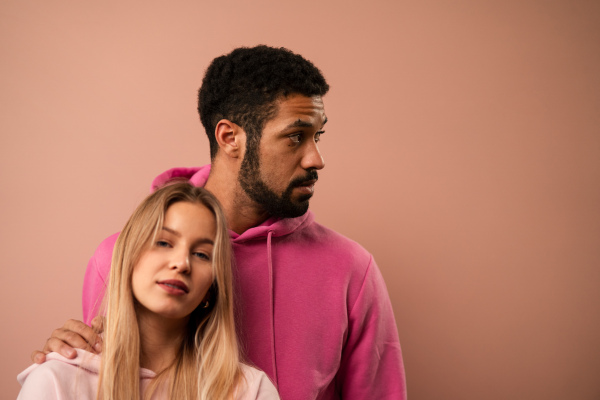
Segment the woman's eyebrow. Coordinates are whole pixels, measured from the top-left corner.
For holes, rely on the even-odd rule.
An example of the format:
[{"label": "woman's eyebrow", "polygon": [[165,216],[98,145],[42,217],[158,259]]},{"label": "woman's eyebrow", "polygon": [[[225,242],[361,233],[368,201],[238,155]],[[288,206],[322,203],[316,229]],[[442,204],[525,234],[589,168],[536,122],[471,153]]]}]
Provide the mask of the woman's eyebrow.
[{"label": "woman's eyebrow", "polygon": [[180,233],[175,230],[165,226],[163,226],[162,229],[178,237],[182,236],[181,235]]},{"label": "woman's eyebrow", "polygon": [[194,245],[205,244],[207,244],[214,245],[214,241],[212,239],[208,238],[201,238],[194,242]]},{"label": "woman's eyebrow", "polygon": [[[208,238],[200,238],[194,242],[194,245],[205,244],[209,244],[214,245],[214,241],[212,239]],[[164,226],[163,225],[162,229],[176,236],[177,237],[181,237],[181,233],[171,228]]]}]

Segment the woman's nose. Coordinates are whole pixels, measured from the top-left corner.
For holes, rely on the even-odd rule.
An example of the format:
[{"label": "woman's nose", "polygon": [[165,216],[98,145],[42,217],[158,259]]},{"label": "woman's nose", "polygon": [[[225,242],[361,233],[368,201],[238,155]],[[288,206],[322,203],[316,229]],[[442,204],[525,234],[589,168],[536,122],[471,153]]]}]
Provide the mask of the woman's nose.
[{"label": "woman's nose", "polygon": [[173,257],[171,261],[171,268],[175,268],[179,270],[180,272],[184,273],[189,271],[190,269],[189,256],[186,252],[174,252]]}]

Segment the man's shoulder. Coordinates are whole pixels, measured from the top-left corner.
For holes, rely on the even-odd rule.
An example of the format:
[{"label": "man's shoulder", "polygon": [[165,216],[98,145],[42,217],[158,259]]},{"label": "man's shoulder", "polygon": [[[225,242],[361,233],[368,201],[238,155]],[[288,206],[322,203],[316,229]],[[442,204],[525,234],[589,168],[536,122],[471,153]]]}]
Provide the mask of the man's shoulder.
[{"label": "man's shoulder", "polygon": [[115,234],[109,236],[102,241],[98,246],[95,252],[96,257],[97,256],[102,255],[106,255],[106,252],[107,253],[112,256],[112,252],[119,235],[119,233],[115,233]]},{"label": "man's shoulder", "polygon": [[118,238],[119,233],[115,233],[105,239],[98,245],[90,262],[95,268],[101,270],[103,272],[107,272],[110,267],[114,247]]},{"label": "man's shoulder", "polygon": [[344,235],[315,221],[311,221],[313,222],[303,229],[300,233],[313,250],[328,258],[335,258],[341,263],[348,265],[357,265],[366,268],[372,259],[372,255],[360,244]]},{"label": "man's shoulder", "polygon": [[367,250],[359,243],[332,229],[315,221],[313,221],[307,228],[308,233],[319,239],[328,241],[330,245],[339,246],[346,249],[369,254]]}]

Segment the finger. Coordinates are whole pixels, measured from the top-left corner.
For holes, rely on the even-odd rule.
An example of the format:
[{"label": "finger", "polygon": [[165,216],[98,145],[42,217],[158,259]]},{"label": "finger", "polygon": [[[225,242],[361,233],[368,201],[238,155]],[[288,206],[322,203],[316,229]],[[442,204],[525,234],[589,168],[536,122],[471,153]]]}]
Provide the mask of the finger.
[{"label": "finger", "polygon": [[89,352],[95,353],[95,351],[89,343],[85,339],[75,332],[62,329],[58,329],[53,332],[52,337],[48,339],[43,349],[44,353],[52,352],[56,352],[68,358],[74,358],[76,354],[75,348],[83,349]]},{"label": "finger", "polygon": [[[55,337],[50,337],[47,341],[43,351],[47,354],[50,352],[55,352],[60,354],[69,359],[75,358],[77,354],[75,349],[69,344],[68,344],[62,340]],[[86,346],[90,349],[83,349],[91,352],[89,345],[81,339],[81,342],[85,344],[80,348]],[[69,337],[70,335],[68,332],[65,337]]]},{"label": "finger", "polygon": [[[91,327],[80,321],[74,320],[70,320],[65,323],[62,329],[67,332],[63,335],[64,340],[63,341],[72,347],[79,348],[96,353],[102,352],[102,341],[100,335]],[[87,347],[81,347],[81,341],[77,336],[87,342]],[[89,348],[93,348],[93,350],[89,350]]]},{"label": "finger", "polygon": [[37,364],[40,364],[46,361],[46,355],[44,352],[38,351],[37,350],[33,352],[31,356],[32,361]]},{"label": "finger", "polygon": [[98,334],[99,334],[103,333],[104,327],[104,317],[99,315],[92,319],[91,324],[92,329]]}]

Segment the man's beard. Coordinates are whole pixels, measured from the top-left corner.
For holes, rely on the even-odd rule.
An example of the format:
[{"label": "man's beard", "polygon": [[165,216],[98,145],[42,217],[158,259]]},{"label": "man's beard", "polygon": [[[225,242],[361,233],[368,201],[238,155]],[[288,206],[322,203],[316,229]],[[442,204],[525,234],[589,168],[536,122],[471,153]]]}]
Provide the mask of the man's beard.
[{"label": "man's beard", "polygon": [[305,176],[295,178],[281,195],[277,195],[260,177],[259,159],[257,149],[251,148],[254,146],[248,146],[241,165],[238,180],[245,193],[255,202],[261,206],[270,216],[284,218],[294,218],[303,215],[307,212],[309,205],[309,200],[312,194],[305,194],[299,197],[296,201],[292,200],[292,193],[294,188],[305,185],[307,181],[318,180],[318,175],[315,169],[309,170]]}]

